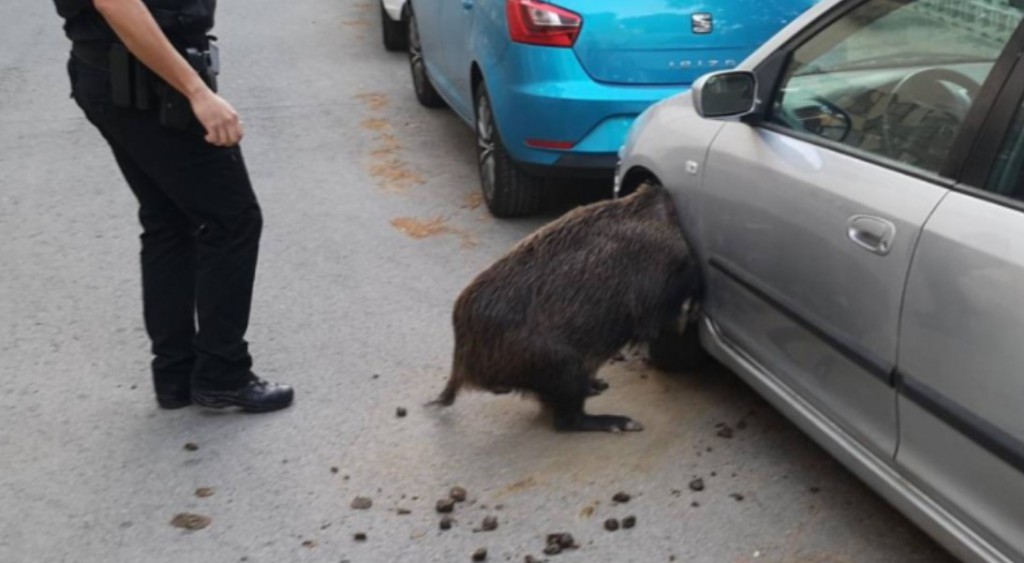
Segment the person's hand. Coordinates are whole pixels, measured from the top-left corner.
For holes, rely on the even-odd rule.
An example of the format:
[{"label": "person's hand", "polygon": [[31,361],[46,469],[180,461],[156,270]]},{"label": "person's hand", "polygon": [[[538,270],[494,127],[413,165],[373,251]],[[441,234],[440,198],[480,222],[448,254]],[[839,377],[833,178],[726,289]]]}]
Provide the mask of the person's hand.
[{"label": "person's hand", "polygon": [[227,147],[237,145],[243,137],[242,123],[237,113],[229,103],[211,90],[205,89],[190,99],[194,114],[206,131],[205,140],[213,145]]}]

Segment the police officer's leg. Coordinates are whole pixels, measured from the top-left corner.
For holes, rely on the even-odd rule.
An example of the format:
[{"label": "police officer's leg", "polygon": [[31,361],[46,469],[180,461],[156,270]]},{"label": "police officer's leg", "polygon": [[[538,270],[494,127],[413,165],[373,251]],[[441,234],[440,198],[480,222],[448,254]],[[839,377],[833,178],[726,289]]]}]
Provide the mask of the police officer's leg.
[{"label": "police officer's leg", "polygon": [[159,188],[156,182],[141,169],[124,150],[112,144],[115,158],[125,178],[139,202],[139,219],[143,229],[141,237],[141,260],[144,316],[147,331],[152,344],[152,373],[158,401],[165,409],[190,405],[191,388],[190,380],[196,364],[193,342],[196,335],[195,316],[196,244],[195,227],[184,214]]},{"label": "police officer's leg", "polygon": [[195,227],[155,182],[106,131],[111,112],[115,111],[110,102],[109,75],[105,70],[87,66],[72,59],[68,66],[75,99],[89,120],[106,140],[112,151],[125,179],[139,202],[139,219],[143,227],[141,257],[144,319],[153,354],[152,375],[158,402],[163,408],[178,408],[190,404],[190,378],[196,363],[192,346],[195,335]]}]

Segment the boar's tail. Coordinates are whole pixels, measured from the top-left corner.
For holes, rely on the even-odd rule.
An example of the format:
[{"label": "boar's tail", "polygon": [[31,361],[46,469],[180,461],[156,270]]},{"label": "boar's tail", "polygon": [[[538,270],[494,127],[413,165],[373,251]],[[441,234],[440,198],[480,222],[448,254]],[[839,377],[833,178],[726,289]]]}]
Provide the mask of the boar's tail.
[{"label": "boar's tail", "polygon": [[461,379],[453,370],[453,372],[444,389],[438,397],[432,401],[428,403],[428,406],[446,407],[452,405],[454,402],[462,383]]}]

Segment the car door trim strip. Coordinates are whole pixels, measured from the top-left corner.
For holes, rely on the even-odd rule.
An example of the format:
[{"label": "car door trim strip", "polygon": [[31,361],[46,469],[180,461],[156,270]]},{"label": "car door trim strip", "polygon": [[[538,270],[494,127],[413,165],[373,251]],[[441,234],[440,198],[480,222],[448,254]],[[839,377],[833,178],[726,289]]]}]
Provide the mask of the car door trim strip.
[{"label": "car door trim strip", "polygon": [[897,376],[898,388],[901,395],[953,428],[982,448],[1020,472],[1024,472],[1024,443],[994,424],[972,412],[967,408],[936,391],[918,379],[898,372]]},{"label": "car door trim strip", "polygon": [[840,354],[875,378],[889,386],[895,386],[893,369],[882,362],[871,358],[865,353],[857,351],[855,345],[832,333],[818,324],[809,320],[806,315],[797,312],[797,307],[784,303],[783,298],[774,296],[771,291],[762,287],[725,260],[717,256],[712,256],[709,261],[709,266],[718,271],[736,283],[827,344]]}]

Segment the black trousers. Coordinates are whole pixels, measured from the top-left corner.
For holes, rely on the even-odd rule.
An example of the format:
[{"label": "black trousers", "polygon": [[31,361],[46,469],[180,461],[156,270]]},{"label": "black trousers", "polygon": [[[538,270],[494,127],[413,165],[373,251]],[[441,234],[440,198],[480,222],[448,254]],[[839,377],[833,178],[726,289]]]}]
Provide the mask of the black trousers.
[{"label": "black trousers", "polygon": [[120,170],[138,201],[141,226],[141,256],[144,323],[153,347],[152,373],[157,392],[179,392],[190,387],[221,390],[236,388],[249,381],[252,361],[246,339],[262,223],[261,213],[239,147],[223,148],[208,144],[200,134],[171,130],[160,125],[156,111],[143,111],[113,106],[108,72],[71,56],[68,67],[73,98],[109,144]]}]

